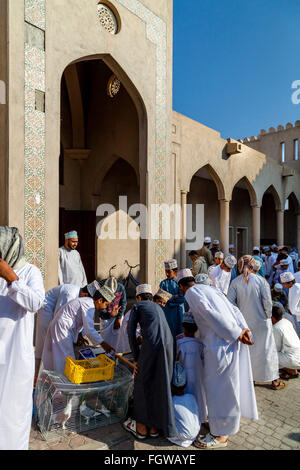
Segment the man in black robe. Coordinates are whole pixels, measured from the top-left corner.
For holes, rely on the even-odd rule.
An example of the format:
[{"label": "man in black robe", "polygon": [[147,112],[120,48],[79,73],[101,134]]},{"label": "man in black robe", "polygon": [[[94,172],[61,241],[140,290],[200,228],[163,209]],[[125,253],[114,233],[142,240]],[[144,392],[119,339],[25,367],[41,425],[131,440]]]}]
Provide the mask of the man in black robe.
[{"label": "man in black robe", "polygon": [[[145,439],[148,435],[148,428],[150,437],[158,437],[161,430],[167,438],[176,436],[176,431],[172,401],[171,384],[173,372],[173,338],[164,313],[160,306],[152,301],[151,285],[142,285],[137,287],[137,303],[132,308],[128,326],[128,332],[129,342],[137,365],[134,384],[134,406],[133,419],[128,419],[124,424],[124,428],[140,439]],[[142,340],[142,344],[139,348],[136,336],[136,331],[138,323],[140,325]]]}]

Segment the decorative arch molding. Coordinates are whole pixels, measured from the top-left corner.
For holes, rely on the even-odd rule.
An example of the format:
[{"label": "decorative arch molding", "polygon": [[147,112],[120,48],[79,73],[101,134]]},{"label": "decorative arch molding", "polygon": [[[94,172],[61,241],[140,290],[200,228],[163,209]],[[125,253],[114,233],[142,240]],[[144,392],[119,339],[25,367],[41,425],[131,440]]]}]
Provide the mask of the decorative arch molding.
[{"label": "decorative arch molding", "polygon": [[267,193],[272,194],[275,203],[275,207],[276,211],[280,211],[283,210],[283,205],[281,201],[280,197],[277,191],[273,185],[270,186],[265,190],[262,196],[261,204],[262,206],[263,196]]},{"label": "decorative arch molding", "polygon": [[218,200],[222,200],[226,199],[226,194],[224,186],[221,179],[218,174],[210,164],[206,164],[202,166],[192,175],[192,176],[189,182],[189,190],[190,190],[192,179],[196,174],[200,170],[204,169],[209,173],[215,184],[217,188],[218,196]]},{"label": "decorative arch molding", "polygon": [[256,191],[254,187],[246,176],[244,176],[234,183],[232,189],[231,194],[231,198],[229,199],[233,199],[232,198],[233,191],[235,187],[239,182],[243,182],[246,186],[249,194],[251,207],[252,206],[255,207],[259,205],[258,203],[258,199]]}]

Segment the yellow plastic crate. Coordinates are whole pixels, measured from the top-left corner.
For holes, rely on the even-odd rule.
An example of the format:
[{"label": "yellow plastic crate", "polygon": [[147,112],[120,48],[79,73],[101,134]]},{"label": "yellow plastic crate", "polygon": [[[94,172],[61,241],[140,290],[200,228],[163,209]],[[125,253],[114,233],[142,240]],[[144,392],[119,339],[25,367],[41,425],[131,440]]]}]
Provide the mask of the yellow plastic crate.
[{"label": "yellow plastic crate", "polygon": [[94,359],[84,360],[76,360],[70,357],[66,357],[66,364],[64,373],[69,380],[73,383],[78,384],[90,382],[96,382],[106,380],[112,380],[114,376],[114,370],[115,362],[102,353],[101,355]]}]

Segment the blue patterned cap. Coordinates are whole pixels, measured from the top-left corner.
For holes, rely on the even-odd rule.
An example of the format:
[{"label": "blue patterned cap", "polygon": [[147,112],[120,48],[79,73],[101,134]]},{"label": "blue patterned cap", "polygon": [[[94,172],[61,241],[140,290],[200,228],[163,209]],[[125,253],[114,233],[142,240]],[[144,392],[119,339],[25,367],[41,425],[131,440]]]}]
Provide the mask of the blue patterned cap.
[{"label": "blue patterned cap", "polygon": [[76,231],[70,231],[72,232],[65,233],[65,239],[71,239],[73,238],[78,239],[78,235]]},{"label": "blue patterned cap", "polygon": [[180,362],[176,362],[174,366],[174,369],[172,383],[175,387],[182,388],[186,386],[187,380],[186,373],[184,368],[181,364]]},{"label": "blue patterned cap", "polygon": [[191,312],[187,312],[183,314],[183,319],[182,323],[196,324],[192,313]]},{"label": "blue patterned cap", "polygon": [[208,275],[206,274],[202,273],[197,275],[196,274],[195,281],[197,284],[210,285],[210,280]]}]

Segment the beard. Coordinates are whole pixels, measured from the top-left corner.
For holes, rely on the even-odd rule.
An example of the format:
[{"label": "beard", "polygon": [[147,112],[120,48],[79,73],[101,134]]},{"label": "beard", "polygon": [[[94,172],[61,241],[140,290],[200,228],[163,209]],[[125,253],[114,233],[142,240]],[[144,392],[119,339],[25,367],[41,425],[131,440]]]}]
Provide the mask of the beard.
[{"label": "beard", "polygon": [[76,250],[77,246],[78,245],[73,246],[70,242],[68,242],[68,246],[70,250]]}]

